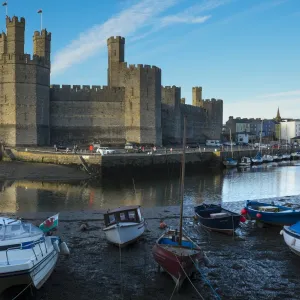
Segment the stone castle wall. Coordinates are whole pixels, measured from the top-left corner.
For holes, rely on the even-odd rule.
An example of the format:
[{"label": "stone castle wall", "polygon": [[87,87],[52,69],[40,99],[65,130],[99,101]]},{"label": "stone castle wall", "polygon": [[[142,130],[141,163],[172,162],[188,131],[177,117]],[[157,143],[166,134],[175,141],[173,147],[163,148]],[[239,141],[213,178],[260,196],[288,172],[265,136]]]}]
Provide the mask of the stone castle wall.
[{"label": "stone castle wall", "polygon": [[60,85],[52,85],[50,91],[50,100],[51,145],[61,142],[68,143],[90,143],[95,140],[105,143],[118,144],[125,144],[124,115],[125,117],[124,106],[124,100],[125,88],[110,88],[106,86],[82,86],[75,85],[72,87],[69,85],[58,86]]}]

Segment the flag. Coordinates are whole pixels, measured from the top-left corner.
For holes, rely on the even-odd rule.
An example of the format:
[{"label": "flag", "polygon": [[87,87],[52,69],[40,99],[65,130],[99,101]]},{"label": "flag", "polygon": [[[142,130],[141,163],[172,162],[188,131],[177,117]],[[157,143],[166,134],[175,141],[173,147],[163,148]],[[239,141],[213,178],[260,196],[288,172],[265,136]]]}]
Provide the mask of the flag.
[{"label": "flag", "polygon": [[44,221],[39,227],[42,231],[46,233],[47,232],[48,232],[58,226],[58,220],[59,214],[57,214],[53,216]]},{"label": "flag", "polygon": [[42,10],[41,9],[37,11],[38,14],[42,13]]},{"label": "flag", "polygon": [[3,6],[7,6],[7,2],[5,2],[1,5]]}]

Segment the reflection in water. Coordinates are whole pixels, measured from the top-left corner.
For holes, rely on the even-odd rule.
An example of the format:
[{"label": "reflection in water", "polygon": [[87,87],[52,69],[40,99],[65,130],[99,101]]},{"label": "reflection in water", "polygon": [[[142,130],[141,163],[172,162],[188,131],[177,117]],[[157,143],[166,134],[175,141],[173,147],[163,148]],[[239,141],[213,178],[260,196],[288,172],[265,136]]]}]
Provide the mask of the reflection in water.
[{"label": "reflection in water", "polygon": [[[179,193],[180,183],[178,178],[155,179],[144,181],[135,178],[133,183],[131,179],[119,181],[115,180],[81,184],[49,183],[27,181],[1,182],[0,212],[24,212],[55,211],[93,209],[110,208],[122,205],[140,204],[145,207],[175,205],[179,204]],[[256,199],[300,194],[300,186],[296,183],[300,173],[300,166],[280,166],[274,164],[266,166],[259,166],[253,168],[225,170],[222,174],[202,174],[185,177],[185,204],[192,205],[205,201],[216,202],[232,202],[250,199]]]}]

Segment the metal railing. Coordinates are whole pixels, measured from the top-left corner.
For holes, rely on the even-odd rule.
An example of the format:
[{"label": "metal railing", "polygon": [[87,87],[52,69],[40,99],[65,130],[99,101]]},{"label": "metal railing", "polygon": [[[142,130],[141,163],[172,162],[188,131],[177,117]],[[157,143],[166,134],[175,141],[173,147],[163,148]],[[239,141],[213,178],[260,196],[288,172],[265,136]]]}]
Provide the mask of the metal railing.
[{"label": "metal railing", "polygon": [[[38,260],[38,257],[35,250],[34,249],[35,246],[38,245],[43,258],[44,254],[44,253],[42,249],[41,244],[44,244],[45,250],[45,254],[49,253],[48,252],[48,251],[46,243],[45,238],[40,238],[40,239],[36,241],[22,246],[22,242],[19,247],[12,247],[5,250],[6,252],[6,259],[7,265],[11,265],[10,264],[8,256],[8,252],[10,251],[17,250],[26,250],[30,249],[33,251],[36,261]],[[29,247],[31,248],[28,248]]]}]

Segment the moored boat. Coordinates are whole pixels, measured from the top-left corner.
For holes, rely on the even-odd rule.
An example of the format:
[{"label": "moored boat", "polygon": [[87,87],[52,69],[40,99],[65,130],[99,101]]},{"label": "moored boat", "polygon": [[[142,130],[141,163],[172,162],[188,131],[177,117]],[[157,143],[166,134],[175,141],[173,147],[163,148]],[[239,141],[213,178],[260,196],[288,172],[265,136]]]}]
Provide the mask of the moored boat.
[{"label": "moored boat", "polygon": [[219,205],[209,204],[202,204],[194,208],[195,213],[201,225],[206,229],[232,235],[237,228],[239,227],[240,221],[245,221],[244,217],[236,213],[227,210],[223,208]]},{"label": "moored boat", "polygon": [[204,260],[204,254],[202,250],[188,235],[183,233],[183,213],[184,191],[185,165],[186,132],[186,116],[184,116],[183,145],[181,168],[181,194],[179,227],[179,232],[176,230],[169,230],[158,239],[152,249],[153,256],[158,265],[164,269],[172,278],[176,284],[175,289],[179,289],[184,281],[198,268],[198,264]]},{"label": "moored boat", "polygon": [[237,161],[232,158],[228,158],[223,161],[224,166],[228,168],[232,167],[236,167],[238,163]]},{"label": "moored boat", "polygon": [[300,256],[300,222],[298,221],[297,223],[291,226],[284,226],[284,227],[280,232],[281,235],[283,235],[284,239],[285,242],[290,249],[291,251]]},{"label": "moored boat", "polygon": [[252,163],[255,164],[262,164],[263,162],[263,160],[260,152],[258,152],[255,157],[251,158]]},{"label": "moored boat", "polygon": [[242,157],[240,162],[237,164],[242,167],[249,166],[251,165],[251,159],[248,157],[244,157],[246,156]]},{"label": "moored boat", "polygon": [[0,295],[7,289],[19,285],[32,285],[37,289],[41,288],[52,273],[57,263],[60,252],[63,254],[68,254],[69,250],[64,242],[63,244],[58,236],[45,236],[44,232],[39,228],[30,223],[27,223],[19,220],[2,217],[0,219]]},{"label": "moored boat", "polygon": [[242,209],[241,214],[247,216],[248,219],[260,221],[260,222],[275,225],[291,225],[295,223],[300,220],[300,210],[286,206],[283,206],[255,201],[250,201],[248,200],[244,209]]},{"label": "moored boat", "polygon": [[300,152],[299,151],[291,153],[291,159],[296,160],[297,158],[298,160],[300,156]]},{"label": "moored boat", "polygon": [[144,233],[145,229],[145,221],[142,215],[141,211],[140,206],[125,206],[121,207],[107,211],[104,215],[105,228],[103,230],[105,233],[106,238],[109,242],[118,246],[123,247],[129,244],[134,242]]},{"label": "moored boat", "polygon": [[263,158],[263,162],[268,163],[269,162],[273,162],[273,157],[270,155],[263,155],[262,160]]},{"label": "moored boat", "polygon": [[286,153],[287,154],[283,154],[282,157],[283,160],[290,160],[291,159],[291,155]]}]

